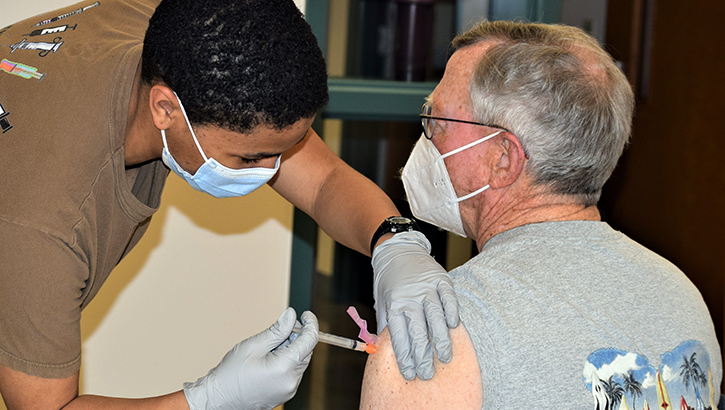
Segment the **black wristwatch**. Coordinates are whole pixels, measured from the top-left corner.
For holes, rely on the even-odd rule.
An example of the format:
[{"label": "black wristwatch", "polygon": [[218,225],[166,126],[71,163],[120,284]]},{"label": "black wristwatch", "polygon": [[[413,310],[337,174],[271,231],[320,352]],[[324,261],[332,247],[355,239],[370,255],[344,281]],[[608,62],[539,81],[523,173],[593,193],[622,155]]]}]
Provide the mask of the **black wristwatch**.
[{"label": "black wristwatch", "polygon": [[410,231],[419,229],[414,219],[401,216],[393,216],[385,219],[375,232],[372,238],[370,246],[370,252],[372,253],[377,242],[382,236],[388,233],[394,233]]}]

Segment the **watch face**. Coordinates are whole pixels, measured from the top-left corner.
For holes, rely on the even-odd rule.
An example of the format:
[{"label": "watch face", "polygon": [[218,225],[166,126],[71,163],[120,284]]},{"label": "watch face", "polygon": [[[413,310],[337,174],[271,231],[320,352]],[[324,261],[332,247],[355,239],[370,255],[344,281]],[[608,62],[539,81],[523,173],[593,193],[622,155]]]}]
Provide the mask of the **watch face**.
[{"label": "watch face", "polygon": [[388,218],[388,221],[395,224],[410,224],[414,221],[406,217],[400,216],[396,216]]}]

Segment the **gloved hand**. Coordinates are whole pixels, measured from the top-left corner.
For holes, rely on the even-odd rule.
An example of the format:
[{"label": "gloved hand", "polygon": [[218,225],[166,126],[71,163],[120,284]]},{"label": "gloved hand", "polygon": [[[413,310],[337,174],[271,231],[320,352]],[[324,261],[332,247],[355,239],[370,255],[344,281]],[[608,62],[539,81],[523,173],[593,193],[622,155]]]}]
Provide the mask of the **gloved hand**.
[{"label": "gloved hand", "polygon": [[266,330],[239,343],[227,353],[219,364],[196,382],[184,384],[184,394],[191,410],[209,410],[216,409],[233,410],[271,409],[291,399],[296,392],[304,372],[310,362],[313,349],[318,341],[318,322],[316,316],[308,310],[302,314],[303,329],[301,334],[295,338],[290,339],[296,320],[296,314],[293,308],[287,308],[276,323]]},{"label": "gloved hand", "polygon": [[455,328],[459,322],[458,302],[449,274],[430,255],[431,244],[422,233],[415,231],[398,233],[375,248],[372,258],[374,274],[374,287],[375,307],[379,333],[388,325],[393,349],[402,375],[408,380],[414,379],[416,375],[424,380],[432,378],[434,373],[433,354],[430,341],[432,340],[438,359],[446,364],[452,357],[452,344],[448,328]]}]

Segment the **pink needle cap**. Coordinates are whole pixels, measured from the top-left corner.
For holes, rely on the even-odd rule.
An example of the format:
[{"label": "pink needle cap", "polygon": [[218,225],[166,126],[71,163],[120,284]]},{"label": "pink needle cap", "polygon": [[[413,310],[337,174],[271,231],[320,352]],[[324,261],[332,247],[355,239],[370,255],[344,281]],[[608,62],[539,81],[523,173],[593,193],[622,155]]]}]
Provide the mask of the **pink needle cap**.
[{"label": "pink needle cap", "polygon": [[360,332],[358,336],[360,339],[369,344],[376,344],[378,340],[378,336],[369,332],[367,329],[367,322],[359,316],[358,312],[354,306],[350,306],[347,311],[350,316],[360,328]]}]

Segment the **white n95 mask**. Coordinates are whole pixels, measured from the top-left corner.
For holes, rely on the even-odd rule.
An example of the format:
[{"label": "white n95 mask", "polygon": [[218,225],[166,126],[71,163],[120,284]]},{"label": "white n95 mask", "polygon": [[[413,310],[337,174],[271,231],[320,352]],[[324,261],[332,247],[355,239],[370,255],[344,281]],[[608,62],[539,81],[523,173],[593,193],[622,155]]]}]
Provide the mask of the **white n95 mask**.
[{"label": "white n95 mask", "polygon": [[405,190],[413,215],[417,218],[466,238],[459,209],[459,202],[470,198],[488,189],[488,185],[462,197],[457,197],[445,165],[444,159],[459,152],[484,142],[502,132],[501,130],[442,155],[441,155],[432,142],[422,135],[417,142],[402,172],[402,178]]},{"label": "white n95 mask", "polygon": [[197,147],[204,160],[204,162],[193,175],[186,171],[178,164],[169,151],[166,139],[165,130],[161,130],[163,143],[162,160],[171,170],[182,178],[195,189],[218,198],[226,198],[246,195],[257,189],[269,181],[276,173],[280,165],[280,157],[278,157],[274,168],[266,168],[262,167],[235,169],[226,167],[214,159],[206,156],[200,145],[183,106],[177,95],[180,108]]}]

